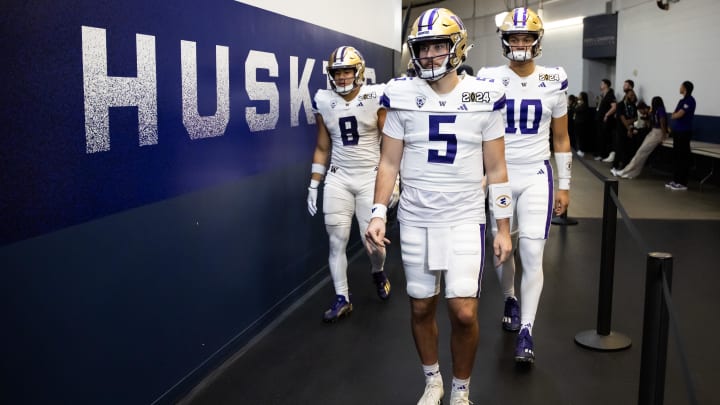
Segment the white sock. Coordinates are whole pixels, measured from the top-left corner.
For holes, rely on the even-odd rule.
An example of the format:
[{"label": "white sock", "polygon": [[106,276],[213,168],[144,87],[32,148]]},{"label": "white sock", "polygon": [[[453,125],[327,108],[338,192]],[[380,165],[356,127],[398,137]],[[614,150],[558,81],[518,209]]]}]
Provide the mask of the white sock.
[{"label": "white sock", "polygon": [[434,363],[436,364],[428,365],[422,365],[423,371],[424,376],[425,374],[426,382],[431,379],[436,378],[442,379],[440,372],[439,363],[439,362]]},{"label": "white sock", "polygon": [[452,392],[468,392],[469,388],[470,378],[466,379],[458,379],[457,377],[453,377],[452,384]]}]

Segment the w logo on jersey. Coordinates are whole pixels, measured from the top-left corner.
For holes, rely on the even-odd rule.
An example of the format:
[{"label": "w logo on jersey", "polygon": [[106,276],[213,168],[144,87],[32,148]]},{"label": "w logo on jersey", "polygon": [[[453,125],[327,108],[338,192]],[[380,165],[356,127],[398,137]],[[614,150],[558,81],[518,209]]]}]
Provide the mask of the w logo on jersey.
[{"label": "w logo on jersey", "polygon": [[416,99],[416,106],[417,104],[418,108],[422,108],[424,105],[426,101],[426,97],[424,96],[417,96]]},{"label": "w logo on jersey", "polygon": [[495,200],[495,204],[500,208],[506,208],[510,206],[512,199],[507,195],[499,195]]}]

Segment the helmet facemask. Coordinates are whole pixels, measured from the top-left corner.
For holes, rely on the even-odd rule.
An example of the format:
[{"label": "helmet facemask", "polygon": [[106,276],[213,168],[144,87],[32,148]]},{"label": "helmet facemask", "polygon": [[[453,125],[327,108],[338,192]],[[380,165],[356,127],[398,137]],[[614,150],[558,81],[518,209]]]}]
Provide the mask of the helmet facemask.
[{"label": "helmet facemask", "polygon": [[[507,14],[503,22],[499,28],[499,33],[504,56],[511,61],[523,62],[528,61],[541,56],[542,52],[541,41],[544,34],[543,23],[537,14],[531,10],[526,8],[516,8]],[[516,34],[523,34],[532,36],[534,40],[531,45],[523,46],[516,46],[514,51],[510,44],[510,37]]]},{"label": "helmet facemask", "polygon": [[522,46],[511,46],[510,41],[510,36],[521,33],[502,34],[502,43],[504,56],[510,60],[520,62],[528,61],[540,56],[542,52],[542,49],[540,45],[540,38],[541,36],[534,33],[527,33],[535,37],[535,39],[530,45]]},{"label": "helmet facemask", "polygon": [[[350,93],[355,89],[363,85],[365,81],[364,70],[365,72],[365,61],[359,51],[352,47],[346,46],[342,46],[333,51],[328,61],[327,72],[328,78],[332,89],[340,95],[346,95]],[[350,83],[340,87],[335,80],[335,71],[339,69],[354,69],[354,78]]]},{"label": "helmet facemask", "polygon": [[[469,49],[467,45],[467,33],[461,20],[449,10],[442,8],[428,9],[418,17],[413,24],[412,29],[407,41],[412,65],[418,77],[430,81],[437,81],[451,72],[456,70],[463,62]],[[436,44],[440,42],[446,42],[448,51],[444,54],[433,55],[433,61],[443,60],[439,67],[434,62],[427,68],[423,67],[423,61],[429,58],[420,58],[420,48],[429,44]]]},{"label": "helmet facemask", "polygon": [[335,92],[341,95],[346,95],[353,91],[357,87],[363,82],[359,80],[359,71],[355,68],[351,68],[355,71],[353,80],[349,81],[345,86],[341,86],[336,82],[335,77],[335,71],[343,68],[334,68],[332,69],[328,68],[328,76],[331,86]]},{"label": "helmet facemask", "polygon": [[[411,52],[411,60],[418,78],[432,81],[436,81],[443,77],[453,70],[455,70],[459,64],[455,65],[451,64],[449,59],[454,58],[454,47],[449,39],[444,40],[440,39],[425,39],[411,42],[410,50]],[[420,57],[420,48],[425,44],[429,43],[430,47],[436,45],[440,41],[444,42],[448,50],[446,53],[437,55],[430,57]],[[436,67],[435,61],[441,58],[443,58],[440,66]],[[430,60],[429,67],[423,67],[423,61]]]}]

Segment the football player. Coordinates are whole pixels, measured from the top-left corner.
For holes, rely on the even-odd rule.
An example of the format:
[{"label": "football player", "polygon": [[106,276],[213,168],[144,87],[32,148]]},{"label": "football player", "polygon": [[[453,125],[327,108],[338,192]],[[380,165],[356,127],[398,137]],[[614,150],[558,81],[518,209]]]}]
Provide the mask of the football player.
[{"label": "football player", "polygon": [[468,47],[467,33],[459,17],[445,8],[433,8],[422,13],[414,23],[407,42],[416,76],[395,78],[386,85],[383,104],[388,110],[384,128],[381,158],[377,176],[372,217],[366,236],[369,250],[381,248],[387,243],[385,222],[386,202],[392,193],[394,180],[399,171],[403,182],[397,216],[400,227],[400,243],[411,308],[411,328],[424,373],[426,385],[418,405],[436,405],[442,402],[444,389],[438,361],[438,327],[436,316],[441,277],[445,280],[445,294],[449,311],[453,377],[450,404],[469,404],[469,384],[478,343],[477,305],[485,253],[485,219],[483,175],[485,165],[491,195],[496,195],[499,203],[495,205],[499,232],[494,242],[494,252],[500,262],[506,259],[511,249],[508,217],[513,215],[504,157],[503,122],[500,111],[505,101],[502,86],[467,75],[459,76],[456,71],[465,58]]},{"label": "football player", "polygon": [[[569,202],[572,157],[567,125],[567,75],[562,67],[544,67],[535,64],[535,59],[541,55],[541,43],[544,32],[542,22],[535,12],[526,8],[516,8],[507,15],[499,29],[502,51],[510,64],[492,68],[484,68],[478,72],[478,77],[491,79],[504,85],[507,99],[503,113],[505,120],[505,149],[508,173],[515,210],[511,223],[513,239],[520,237],[515,245],[522,265],[521,300],[519,309],[514,287],[515,265],[512,254],[506,263],[495,262],[495,267],[503,289],[505,304],[502,326],[509,331],[519,331],[514,356],[517,362],[533,362],[535,357],[532,330],[543,285],[543,250],[548,236],[552,214],[561,215],[566,212]],[[550,160],[550,132],[552,128],[552,138],[558,181],[558,191],[554,192],[554,178]]]},{"label": "football player", "polygon": [[[323,316],[324,322],[334,322],[350,313],[353,308],[348,287],[346,250],[350,235],[353,216],[357,217],[362,240],[370,218],[376,172],[380,154],[380,135],[387,111],[379,104],[385,86],[380,84],[364,85],[365,61],[358,49],[348,46],[340,46],[330,54],[327,69],[331,90],[319,89],[313,100],[313,109],[317,122],[317,142],[311,166],[311,177],[307,199],[308,210],[311,215],[316,215],[318,188],[324,177],[323,206],[324,220],[329,239],[329,267],[336,295],[335,299]],[[372,275],[379,297],[384,300],[389,299],[391,286],[384,271],[385,248],[378,248],[371,252],[370,257]],[[392,206],[397,200],[399,189],[385,202]]]}]

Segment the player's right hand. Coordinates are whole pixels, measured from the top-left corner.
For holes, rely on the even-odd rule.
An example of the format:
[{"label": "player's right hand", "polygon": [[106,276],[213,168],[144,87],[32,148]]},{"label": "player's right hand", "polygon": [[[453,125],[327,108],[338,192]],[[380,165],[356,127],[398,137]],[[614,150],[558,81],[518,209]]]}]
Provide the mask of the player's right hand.
[{"label": "player's right hand", "polygon": [[309,187],[308,190],[307,203],[308,207],[308,211],[312,217],[313,216],[317,213],[317,194],[318,192],[317,187],[313,188],[314,187]]}]

